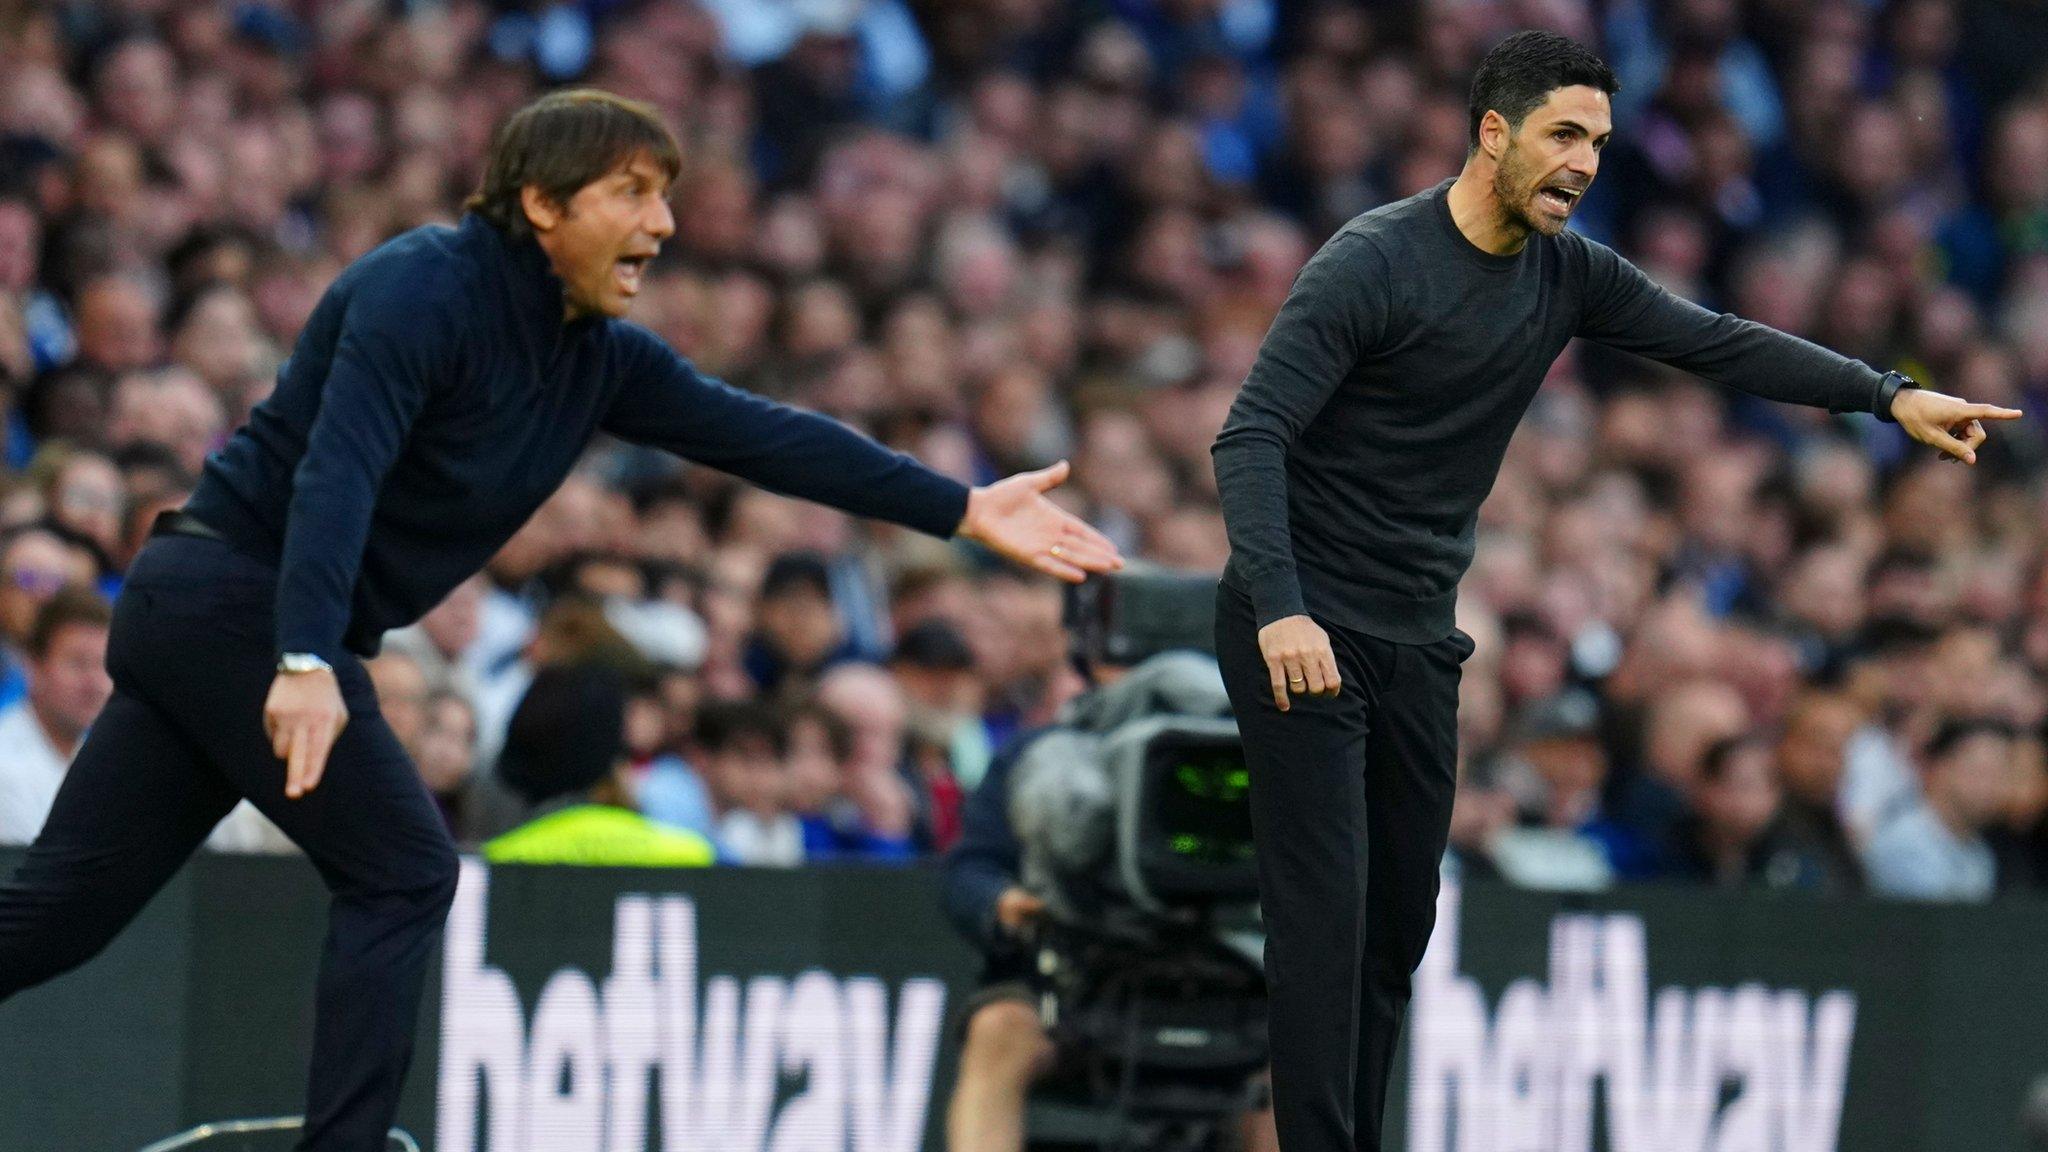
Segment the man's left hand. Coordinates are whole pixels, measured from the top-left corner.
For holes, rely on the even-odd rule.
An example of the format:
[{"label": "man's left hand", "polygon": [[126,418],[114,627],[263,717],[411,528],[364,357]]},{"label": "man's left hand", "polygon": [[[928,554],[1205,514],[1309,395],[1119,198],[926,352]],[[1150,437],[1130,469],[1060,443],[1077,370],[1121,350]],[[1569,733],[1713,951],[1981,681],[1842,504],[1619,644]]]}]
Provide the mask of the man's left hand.
[{"label": "man's left hand", "polygon": [[1088,574],[1119,570],[1124,564],[1114,544],[1089,525],[1052,502],[1045,493],[1068,478],[1069,466],[1064,460],[1044,469],[1012,476],[987,486],[973,488],[957,535],[976,541],[1014,562],[1072,583],[1082,582]]},{"label": "man's left hand", "polygon": [[2019,419],[2023,414],[2020,410],[1970,402],[1927,389],[1902,387],[1893,399],[1891,415],[1914,440],[1936,447],[1949,456],[1971,464],[1976,463],[1976,449],[1989,438],[1981,421]]}]

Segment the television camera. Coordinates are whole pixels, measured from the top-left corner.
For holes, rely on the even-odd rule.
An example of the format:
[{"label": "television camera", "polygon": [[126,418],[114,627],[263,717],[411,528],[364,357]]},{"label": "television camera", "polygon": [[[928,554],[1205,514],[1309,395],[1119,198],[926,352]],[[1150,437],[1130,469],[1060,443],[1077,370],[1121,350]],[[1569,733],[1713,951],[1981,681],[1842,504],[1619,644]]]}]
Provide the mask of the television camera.
[{"label": "television camera", "polygon": [[1267,1047],[1265,998],[1246,768],[1238,732],[1211,649],[1215,576],[1135,566],[1069,592],[1067,614],[1075,655],[1097,686],[1068,706],[1057,724],[1022,751],[1012,773],[1008,810],[1022,850],[1022,882],[1048,905],[1033,944],[1041,1015],[1058,1052],[1057,1071],[1027,1110],[1027,1138],[1036,1147],[1071,1145],[1174,1151],[1226,1146],[1238,1115],[1263,1104]]}]

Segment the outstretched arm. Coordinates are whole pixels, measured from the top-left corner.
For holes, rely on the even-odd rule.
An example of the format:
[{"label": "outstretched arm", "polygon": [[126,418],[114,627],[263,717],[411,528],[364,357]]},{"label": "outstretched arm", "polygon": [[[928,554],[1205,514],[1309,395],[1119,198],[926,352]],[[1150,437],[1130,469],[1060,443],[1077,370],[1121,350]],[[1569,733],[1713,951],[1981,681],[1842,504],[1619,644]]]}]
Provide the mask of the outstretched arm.
[{"label": "outstretched arm", "polygon": [[1976,447],[1987,438],[1981,421],[2019,419],[2021,411],[1966,401],[1913,387],[1899,372],[1880,373],[1865,364],[1770,327],[1727,314],[1715,314],[1662,288],[1635,266],[1601,244],[1583,242],[1586,257],[1585,308],[1579,334],[1604,344],[1664,362],[1754,395],[1841,412],[1868,411],[1883,420],[1896,422],[1917,441],[1936,447],[1949,456],[1974,464]]},{"label": "outstretched arm", "polygon": [[1122,564],[1111,542],[1043,495],[1067,476],[1065,463],[973,490],[823,415],[780,404],[701,374],[652,334],[628,325],[622,329],[632,360],[604,422],[605,429],[626,439],[664,449],[790,496],[816,501],[857,515],[901,524],[941,538],[959,535],[976,541],[1015,562],[1073,582]]},{"label": "outstretched arm", "polygon": [[1790,334],[1727,313],[1717,314],[1670,292],[1603,244],[1581,240],[1585,257],[1584,306],[1578,334],[1588,339],[1690,371],[1715,382],[1768,399],[1823,408],[1833,412],[1869,412],[1889,421],[1889,397],[1884,376],[1869,366]]}]

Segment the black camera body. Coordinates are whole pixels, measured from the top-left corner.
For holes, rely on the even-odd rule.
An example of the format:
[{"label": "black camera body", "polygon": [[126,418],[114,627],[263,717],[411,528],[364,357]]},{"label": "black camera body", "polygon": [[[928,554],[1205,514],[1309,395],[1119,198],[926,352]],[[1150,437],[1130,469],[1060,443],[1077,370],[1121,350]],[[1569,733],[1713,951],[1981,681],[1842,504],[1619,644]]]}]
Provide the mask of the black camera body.
[{"label": "black camera body", "polygon": [[1127,719],[1096,742],[1072,738],[1039,745],[1036,763],[1020,761],[1011,798],[1025,851],[1027,883],[1046,897],[1051,912],[1033,942],[1041,1011],[1065,1076],[1034,1096],[1026,1122],[1035,1148],[1079,1145],[1193,1152],[1210,1147],[1234,1126],[1235,1117],[1263,1101],[1260,1074],[1268,1060],[1266,995],[1256,919],[1256,878],[1250,833],[1247,774],[1234,720],[1169,714]]},{"label": "black camera body", "polygon": [[1214,605],[1218,573],[1169,568],[1143,561],[1131,561],[1122,570],[1093,577],[1066,590],[1064,619],[1074,657],[1087,664],[1132,667],[1169,650],[1214,653]]},{"label": "black camera body", "polygon": [[1262,1103],[1267,1059],[1266,1004],[1246,770],[1241,743],[1209,644],[1216,577],[1139,568],[1069,597],[1076,658],[1101,674],[1097,688],[1068,707],[1060,723],[1023,750],[1011,774],[1009,810],[1023,853],[1023,881],[1051,910],[1033,942],[1041,1012],[1059,1054],[1056,1075],[1032,1095],[1026,1135],[1037,1148],[1080,1146],[1192,1151],[1217,1145],[1241,1113]]}]

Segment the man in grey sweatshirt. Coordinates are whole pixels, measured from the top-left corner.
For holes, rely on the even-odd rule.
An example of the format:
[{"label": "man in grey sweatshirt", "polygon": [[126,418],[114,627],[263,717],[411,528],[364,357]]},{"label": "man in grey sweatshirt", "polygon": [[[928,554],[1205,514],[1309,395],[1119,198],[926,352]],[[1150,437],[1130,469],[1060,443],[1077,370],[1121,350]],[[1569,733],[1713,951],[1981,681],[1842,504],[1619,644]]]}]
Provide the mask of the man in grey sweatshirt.
[{"label": "man in grey sweatshirt", "polygon": [[1217,597],[1218,654],[1245,741],[1266,928],[1276,1122],[1285,1152],[1349,1152],[1380,1149],[1385,1090],[1411,978],[1429,938],[1455,783],[1457,683],[1473,641],[1453,626],[1456,586],[1472,560],[1477,510],[1493,484],[1513,431],[1556,357],[1575,336],[1655,359],[1759,396],[1895,421],[1914,438],[1972,464],[1987,421],[2022,413],[1945,396],[1768,327],[1708,311],[1667,292],[1611,250],[1565,229],[1571,212],[1592,182],[1611,130],[1612,71],[1590,51],[1554,33],[1521,32],[1487,55],[1471,86],[1471,152],[1458,178],[1351,220],[1302,269],[1212,450],[1232,553]]}]

